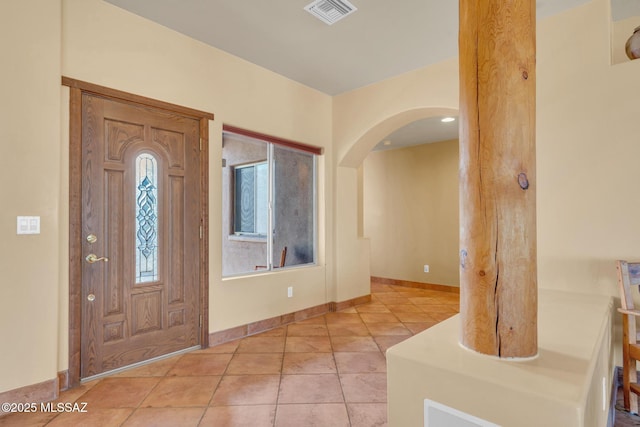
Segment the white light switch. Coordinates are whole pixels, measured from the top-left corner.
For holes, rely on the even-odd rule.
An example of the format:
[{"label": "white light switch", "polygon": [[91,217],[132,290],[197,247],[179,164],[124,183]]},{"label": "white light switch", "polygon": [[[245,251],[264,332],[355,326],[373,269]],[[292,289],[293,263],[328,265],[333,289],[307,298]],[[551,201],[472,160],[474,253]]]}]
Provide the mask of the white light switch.
[{"label": "white light switch", "polygon": [[40,234],[40,216],[17,216],[17,234]]}]

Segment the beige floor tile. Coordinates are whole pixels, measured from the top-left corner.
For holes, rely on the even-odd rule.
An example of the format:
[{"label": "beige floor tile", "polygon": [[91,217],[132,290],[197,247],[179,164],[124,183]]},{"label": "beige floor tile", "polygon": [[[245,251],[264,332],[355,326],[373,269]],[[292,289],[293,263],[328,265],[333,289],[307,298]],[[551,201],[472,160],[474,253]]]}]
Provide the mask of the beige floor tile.
[{"label": "beige floor tile", "polygon": [[237,406],[228,406],[210,407],[206,412],[200,424],[200,427],[271,427],[274,425],[276,412],[276,405],[241,405]]},{"label": "beige floor tile", "polygon": [[337,371],[333,353],[285,353],[282,368],[282,374],[313,374],[336,373]]},{"label": "beige floor tile", "polygon": [[456,313],[454,312],[458,311],[449,304],[426,304],[421,306],[421,309],[426,313],[432,314],[433,313]]},{"label": "beige floor tile", "polygon": [[208,405],[214,391],[220,380],[220,376],[205,376],[201,377],[168,377],[164,378],[141,404],[142,407],[200,407]]},{"label": "beige floor tile", "polygon": [[125,422],[121,427],[173,427],[177,426],[184,427],[197,427],[203,415],[206,408],[201,407],[199,408],[141,408],[135,411]]},{"label": "beige floor tile", "polygon": [[287,336],[303,336],[327,336],[328,334],[327,326],[323,324],[306,324],[302,325],[296,324],[292,324],[287,327]]},{"label": "beige floor tile", "polygon": [[349,427],[349,420],[345,404],[329,403],[331,404],[301,404],[279,405],[276,416],[275,427],[305,427],[309,426],[344,427]]},{"label": "beige floor tile", "polygon": [[361,324],[362,320],[360,316],[357,312],[355,313],[350,313],[338,312],[336,313],[330,313],[325,315],[327,325],[344,324]]},{"label": "beige floor tile", "polygon": [[92,411],[98,408],[136,408],[145,399],[161,380],[161,378],[154,377],[142,378],[122,378],[110,377],[102,380],[83,395],[81,397],[81,401],[87,403],[87,408]]},{"label": "beige floor tile", "polygon": [[282,375],[278,400],[278,404],[307,403],[333,403],[344,402],[342,390],[339,379],[337,374],[317,374],[313,375]]},{"label": "beige floor tile", "polygon": [[395,323],[373,323],[366,325],[372,336],[404,335],[412,335],[411,331],[406,328],[402,323],[399,322]]},{"label": "beige floor tile", "polygon": [[336,336],[370,336],[369,330],[364,323],[360,324],[336,324],[328,325],[329,334],[333,337]]},{"label": "beige floor tile", "polygon": [[356,310],[360,313],[388,313],[391,311],[388,307],[381,303],[371,303],[369,304],[364,304],[356,307]]},{"label": "beige floor tile", "polygon": [[383,403],[351,403],[347,404],[347,408],[351,424],[351,427],[387,427],[387,405]]},{"label": "beige floor tile", "polygon": [[228,375],[223,378],[213,396],[211,402],[211,406],[252,405],[265,405],[276,404],[280,379],[280,375]]},{"label": "beige floor tile", "polygon": [[398,322],[398,318],[394,314],[390,313],[362,313],[361,315],[363,320],[366,324],[375,323],[389,323]]},{"label": "beige floor tile", "polygon": [[94,427],[117,426],[121,425],[130,415],[134,410],[130,408],[120,408],[104,409],[89,409],[87,413],[61,413],[50,422],[46,427],[67,427],[71,426]]},{"label": "beige floor tile", "polygon": [[16,413],[0,416],[0,427],[23,427],[28,426],[37,427],[44,426],[58,415],[57,413],[43,412],[37,411],[39,412],[27,413]]},{"label": "beige floor tile", "polygon": [[393,313],[397,315],[399,313],[412,313],[410,312],[419,313],[423,313],[423,310],[419,307],[413,304],[399,304],[397,305],[387,305],[388,310]]},{"label": "beige floor tile", "polygon": [[375,352],[353,352],[335,353],[334,355],[339,374],[348,373],[369,373],[374,372],[378,373],[382,372],[386,372],[386,359],[380,351]]},{"label": "beige floor tile", "polygon": [[283,355],[282,353],[246,353],[242,354],[236,353],[230,362],[227,368],[226,374],[231,375],[260,374],[279,374],[281,371]]},{"label": "beige floor tile", "polygon": [[285,337],[283,336],[269,336],[259,335],[261,336],[256,336],[244,338],[240,343],[237,349],[237,353],[280,353],[284,351]]},{"label": "beige floor tile", "polygon": [[225,371],[229,362],[232,358],[232,354],[204,354],[188,354],[184,355],[178,360],[167,374],[169,376],[197,376],[222,375]]},{"label": "beige floor tile", "polygon": [[331,341],[334,352],[367,352],[369,351],[378,352],[379,348],[371,336],[332,336]]},{"label": "beige floor tile", "polygon": [[406,323],[429,322],[433,322],[434,318],[429,313],[423,312],[417,313],[414,312],[410,313],[395,313],[400,322]]},{"label": "beige floor tile", "polygon": [[386,373],[359,373],[357,374],[340,374],[340,379],[346,403],[387,403]]},{"label": "beige floor tile", "polygon": [[296,352],[300,353],[315,352],[332,352],[332,347],[331,342],[328,336],[319,336],[317,337],[287,337],[285,347],[285,352]]}]

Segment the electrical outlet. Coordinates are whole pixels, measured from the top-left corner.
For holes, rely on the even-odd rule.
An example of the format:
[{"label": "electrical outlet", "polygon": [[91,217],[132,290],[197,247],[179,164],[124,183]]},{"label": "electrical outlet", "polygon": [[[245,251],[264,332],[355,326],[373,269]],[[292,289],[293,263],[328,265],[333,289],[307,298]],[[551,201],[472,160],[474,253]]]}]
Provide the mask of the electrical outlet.
[{"label": "electrical outlet", "polygon": [[293,296],[293,287],[291,286],[290,285],[287,289],[287,294],[288,298],[294,297]]},{"label": "electrical outlet", "polygon": [[424,266],[424,271],[425,273],[429,273],[429,266],[430,265],[426,264]]}]

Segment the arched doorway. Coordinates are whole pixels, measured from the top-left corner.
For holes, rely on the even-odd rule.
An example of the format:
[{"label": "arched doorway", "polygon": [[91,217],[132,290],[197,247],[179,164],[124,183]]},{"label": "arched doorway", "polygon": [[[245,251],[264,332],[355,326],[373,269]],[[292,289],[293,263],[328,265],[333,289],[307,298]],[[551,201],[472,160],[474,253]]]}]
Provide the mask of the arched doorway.
[{"label": "arched doorway", "polygon": [[[379,271],[390,271],[395,277],[390,278],[458,286],[457,257],[458,238],[457,187],[457,141],[450,141],[448,149],[430,150],[451,157],[451,146],[455,147],[453,165],[449,165],[449,177],[448,200],[453,202],[455,211],[436,212],[434,217],[445,215],[448,222],[444,228],[438,219],[430,220],[432,231],[449,230],[445,255],[432,246],[428,247],[423,236],[424,230],[413,232],[412,243],[408,243],[403,237],[393,233],[400,232],[407,237],[425,213],[419,211],[409,202],[413,197],[409,191],[397,192],[389,182],[385,187],[384,194],[406,199],[404,204],[386,200],[386,207],[376,214],[380,214],[379,223],[388,226],[380,232],[387,235],[386,240],[378,243],[377,239],[370,239],[365,228],[365,208],[370,204],[363,199],[367,192],[364,187],[366,175],[362,164],[374,147],[390,134],[416,121],[433,117],[458,116],[458,109],[442,107],[426,107],[407,110],[390,116],[371,127],[347,149],[338,162],[337,187],[338,192],[337,207],[338,214],[337,257],[339,271],[343,258],[340,253],[359,252],[358,258],[351,256],[350,265],[344,264],[343,270],[349,269],[349,277],[359,273],[363,289],[368,283],[370,275],[383,274]],[[428,274],[423,273],[424,264],[439,266]],[[414,189],[420,189],[419,182],[406,182],[400,185],[410,186]],[[442,241],[442,236],[436,232],[431,243]],[[400,243],[392,248],[387,243],[395,240]],[[415,163],[406,171],[417,171]],[[438,258],[420,253],[438,254]],[[446,253],[449,257],[449,261],[443,261]],[[397,273],[404,268],[407,273]],[[446,269],[448,274],[441,275]],[[404,217],[399,221],[398,216]],[[386,270],[378,268],[392,268]]]}]

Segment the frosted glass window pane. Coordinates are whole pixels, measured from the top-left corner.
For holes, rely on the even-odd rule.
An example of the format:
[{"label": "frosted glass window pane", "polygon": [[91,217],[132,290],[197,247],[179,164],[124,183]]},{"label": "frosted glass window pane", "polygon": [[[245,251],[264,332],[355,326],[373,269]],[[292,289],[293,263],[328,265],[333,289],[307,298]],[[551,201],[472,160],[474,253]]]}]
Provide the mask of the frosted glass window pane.
[{"label": "frosted glass window pane", "polygon": [[157,242],[158,232],[158,206],[157,199],[158,195],[157,170],[157,161],[152,155],[145,153],[136,157],[136,279],[136,283],[156,282],[159,278],[158,270],[158,246]]}]

